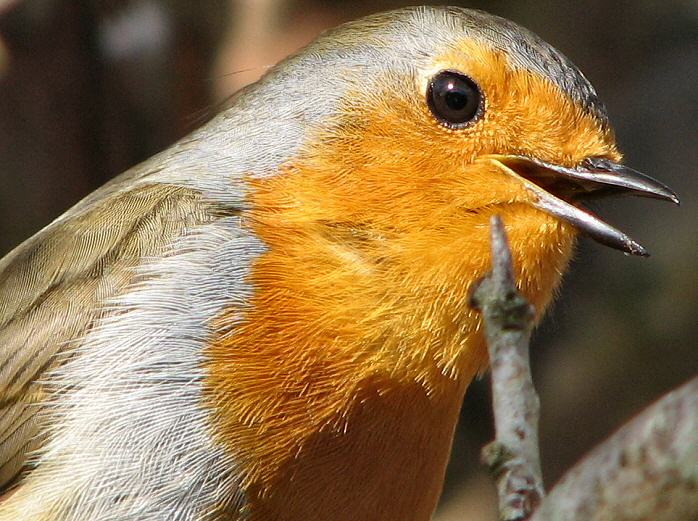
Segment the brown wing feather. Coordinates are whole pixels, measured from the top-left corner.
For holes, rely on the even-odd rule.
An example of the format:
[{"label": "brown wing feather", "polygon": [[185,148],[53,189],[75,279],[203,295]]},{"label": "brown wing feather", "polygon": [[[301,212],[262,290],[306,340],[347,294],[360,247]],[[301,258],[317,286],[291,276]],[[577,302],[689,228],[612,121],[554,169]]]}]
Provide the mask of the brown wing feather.
[{"label": "brown wing feather", "polygon": [[47,371],[61,362],[61,353],[69,352],[104,313],[103,303],[120,294],[134,277],[134,268],[145,258],[158,256],[187,227],[212,220],[213,213],[197,192],[183,187],[159,184],[144,184],[129,191],[106,189],[102,198],[91,196],[88,204],[80,203],[63,217],[21,245],[0,261],[0,491],[12,485],[26,464],[29,453],[40,447],[49,427],[40,412],[48,391],[43,382]]}]

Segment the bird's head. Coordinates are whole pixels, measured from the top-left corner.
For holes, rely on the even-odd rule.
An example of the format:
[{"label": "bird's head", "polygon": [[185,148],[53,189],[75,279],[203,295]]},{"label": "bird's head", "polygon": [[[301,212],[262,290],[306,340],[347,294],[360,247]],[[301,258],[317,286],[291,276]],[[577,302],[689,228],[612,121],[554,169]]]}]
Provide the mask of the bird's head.
[{"label": "bird's head", "polygon": [[[628,253],[645,254],[643,247],[580,206],[583,201],[593,197],[626,193],[675,200],[676,196],[662,184],[624,166],[603,104],[586,78],[566,57],[530,32],[509,21],[477,11],[454,8],[412,8],[369,17],[328,32],[297,55],[282,63],[240,97],[254,103],[278,122],[266,138],[293,149],[271,177],[267,173],[251,178],[256,216],[266,242],[315,260],[300,266],[324,265],[320,271],[329,274],[335,265],[346,263],[356,286],[363,277],[395,281],[395,285],[409,281],[445,291],[486,268],[489,256],[487,224],[492,213],[500,213],[507,227],[522,286],[530,286],[529,297],[542,309],[565,266],[577,231]],[[294,236],[299,239],[295,251],[289,244]]]}]

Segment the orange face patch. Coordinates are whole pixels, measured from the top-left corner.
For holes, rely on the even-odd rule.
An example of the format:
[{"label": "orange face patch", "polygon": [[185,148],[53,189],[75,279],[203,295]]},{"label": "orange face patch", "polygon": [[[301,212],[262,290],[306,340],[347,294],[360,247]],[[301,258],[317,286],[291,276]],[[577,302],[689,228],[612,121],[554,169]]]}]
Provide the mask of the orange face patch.
[{"label": "orange face patch", "polygon": [[[415,386],[435,408],[451,411],[449,418],[430,418],[452,429],[465,386],[486,361],[478,316],[466,306],[469,288],[490,266],[488,219],[494,213],[501,214],[509,232],[518,283],[540,314],[549,302],[571,255],[574,233],[569,226],[529,206],[529,196],[517,180],[476,159],[486,154],[522,154],[565,165],[573,165],[590,155],[617,155],[611,135],[549,82],[526,71],[511,69],[502,55],[470,42],[434,61],[434,70],[461,70],[479,84],[485,96],[484,117],[466,130],[448,130],[434,120],[424,100],[425,78],[389,75],[381,79],[382,92],[348,96],[336,121],[316,135],[301,153],[272,178],[249,178],[251,210],[243,218],[269,248],[252,267],[250,281],[255,293],[247,308],[219,316],[219,328],[226,331],[233,315],[244,317],[232,333],[216,339],[208,349],[210,405],[216,412],[216,434],[231,451],[244,477],[244,486],[261,502],[279,483],[293,479],[284,469],[306,449],[305,443],[320,432],[350,433],[357,397],[390,395]],[[399,419],[426,432],[444,430],[436,425],[424,425],[427,416],[406,406]],[[422,448],[426,453],[438,449],[442,461],[444,448]],[[313,465],[337,465],[329,458]]]}]

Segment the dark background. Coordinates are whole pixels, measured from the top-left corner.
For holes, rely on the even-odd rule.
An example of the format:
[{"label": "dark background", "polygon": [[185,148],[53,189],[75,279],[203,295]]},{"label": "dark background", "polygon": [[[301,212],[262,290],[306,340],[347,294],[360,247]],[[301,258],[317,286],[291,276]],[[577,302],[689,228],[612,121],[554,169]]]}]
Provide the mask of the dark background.
[{"label": "dark background", "polygon": [[[488,10],[527,26],[567,54],[587,75],[605,101],[629,164],[666,182],[681,195],[682,208],[647,200],[607,201],[600,212],[650,249],[651,259],[631,258],[583,239],[561,295],[533,340],[534,375],[542,400],[541,440],[545,479],[550,485],[577,459],[645,405],[698,372],[698,270],[697,211],[698,175],[698,2],[687,0],[584,0],[549,2],[498,0],[451,3]],[[0,0],[0,256],[108,179],[170,144],[206,120],[224,98],[327,27],[361,15],[411,3],[391,1],[212,0],[199,2],[171,0],[94,1],[62,0]],[[493,489],[477,463],[480,446],[491,437],[487,384],[475,383],[468,392],[438,521],[493,520]]]}]

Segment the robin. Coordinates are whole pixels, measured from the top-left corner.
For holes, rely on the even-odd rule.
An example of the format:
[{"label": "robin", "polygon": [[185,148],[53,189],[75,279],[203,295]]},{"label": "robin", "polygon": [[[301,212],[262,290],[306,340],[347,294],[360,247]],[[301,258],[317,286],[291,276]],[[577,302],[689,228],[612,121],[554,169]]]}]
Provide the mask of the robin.
[{"label": "robin", "polygon": [[587,80],[568,59],[530,32],[506,20],[479,11],[420,7],[376,15],[338,27],[269,71],[261,80],[239,92],[216,118],[175,145],[98,189],[0,261],[0,389],[0,483],[5,491],[0,520],[137,520],[364,521],[429,520],[440,494],[456,421],[467,384],[488,365],[479,316],[466,305],[468,290],[490,267],[488,224],[491,214],[501,215],[510,238],[518,286],[542,315],[566,268],[579,232],[630,254],[646,255],[642,246],[579,205],[587,199],[616,194],[633,194],[677,201],[670,189],[621,163],[605,108]]}]

